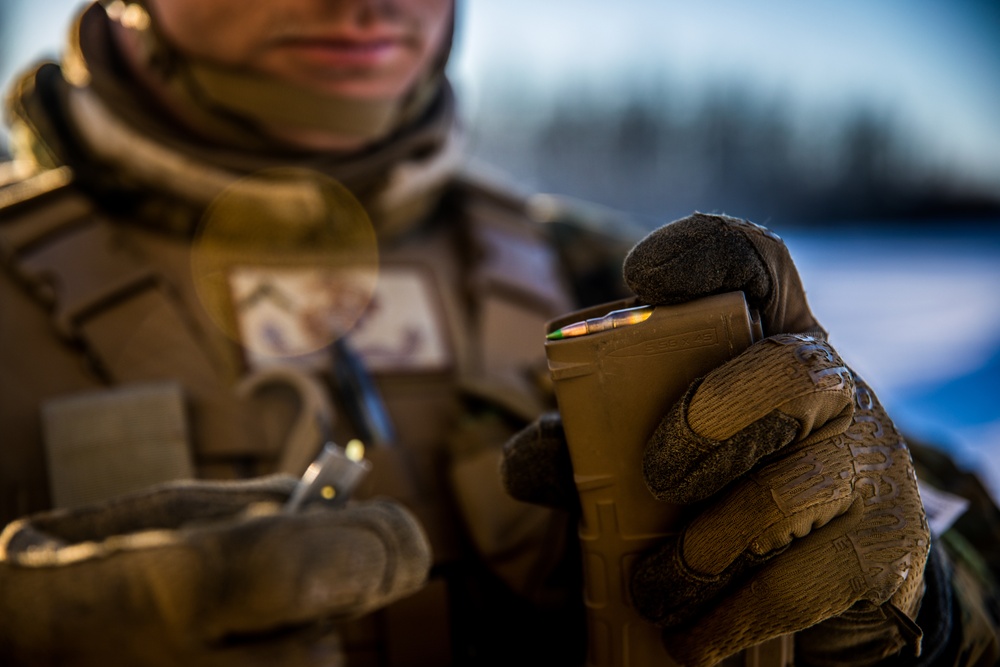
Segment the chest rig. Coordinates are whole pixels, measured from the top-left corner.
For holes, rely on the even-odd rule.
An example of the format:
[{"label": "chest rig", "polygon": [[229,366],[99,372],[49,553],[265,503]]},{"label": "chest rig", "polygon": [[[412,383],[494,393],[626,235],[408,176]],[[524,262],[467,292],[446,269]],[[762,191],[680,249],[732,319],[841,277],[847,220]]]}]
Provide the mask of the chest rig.
[{"label": "chest rig", "polygon": [[[475,513],[484,501],[493,516],[500,498],[479,499],[484,471],[494,478],[496,462],[485,447],[475,452],[469,440],[479,437],[501,443],[505,433],[466,427],[462,464],[453,465],[452,438],[475,411],[496,412],[523,424],[547,406],[530,372],[543,358],[544,321],[570,309],[552,251],[540,230],[526,222],[516,199],[473,182],[458,181],[448,190],[439,214],[458,233],[410,239],[383,252],[390,267],[434,264],[433,253],[447,253],[450,270],[431,272],[438,284],[441,327],[448,342],[450,361],[435,372],[414,373],[373,364],[373,375],[389,407],[401,447],[370,450],[373,470],[357,497],[389,493],[409,505],[425,526],[435,554],[435,574],[424,591],[412,598],[342,628],[342,637],[352,665],[460,664],[464,646],[494,644],[477,625],[455,626],[449,619],[477,616],[465,610],[482,602],[455,598],[474,594],[467,577],[482,577],[481,565],[465,572],[471,537],[456,526],[487,526]],[[191,312],[188,288],[169,279],[148,260],[128,225],[110,220],[76,187],[71,171],[61,167],[0,191],[0,251],[3,263],[49,315],[52,327],[92,370],[95,391],[102,394],[139,385],[161,391],[150,411],[189,409],[186,446],[192,453],[189,472],[202,477],[229,477],[260,472],[260,467],[241,466],[255,452],[252,407],[233,390],[244,373],[237,354]],[[111,496],[123,490],[111,479],[98,493]],[[77,477],[100,478],[101,470],[75,470]],[[471,489],[475,507],[463,504],[461,489]],[[511,568],[510,550],[502,545],[497,549]],[[56,488],[53,502],[66,505]],[[50,478],[59,486],[50,458]]]},{"label": "chest rig", "polygon": [[[43,172],[0,191],[0,252],[6,265],[50,316],[53,328],[66,344],[78,350],[101,384],[111,387],[140,383],[177,382],[186,401],[198,409],[189,426],[197,474],[229,476],[214,464],[246,457],[255,438],[246,406],[232,389],[242,374],[238,348],[221,343],[192,312],[185,290],[160,273],[122,226],[107,217],[75,186],[72,171],[64,167]],[[436,250],[461,255],[456,274],[446,278],[461,281],[460,289],[451,289],[441,317],[451,349],[451,382],[466,393],[494,403],[526,420],[544,407],[524,370],[540,359],[543,322],[569,308],[552,252],[541,235],[518,215],[515,199],[468,182],[460,182],[448,196],[456,203],[452,214],[463,229],[450,247]],[[417,245],[417,250],[385,253],[411,265],[426,248]],[[387,368],[384,376],[401,375]]]}]

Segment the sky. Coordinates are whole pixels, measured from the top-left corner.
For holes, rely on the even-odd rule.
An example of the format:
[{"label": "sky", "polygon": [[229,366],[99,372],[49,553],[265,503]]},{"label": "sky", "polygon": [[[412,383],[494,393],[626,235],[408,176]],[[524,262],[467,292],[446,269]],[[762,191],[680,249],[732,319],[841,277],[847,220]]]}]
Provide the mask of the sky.
[{"label": "sky", "polygon": [[766,3],[724,0],[682,3],[670,0],[543,0],[506,0],[502,3],[480,0],[463,4],[453,74],[469,106],[491,103],[491,81],[516,81],[519,86],[558,87],[568,81],[581,82],[596,91],[613,90],[626,76],[654,85],[658,79],[695,94],[707,85],[734,82],[774,96],[807,114],[830,112],[861,100],[912,127],[918,139],[948,163],[1000,188],[1000,6],[987,0],[847,0],[810,2],[770,0]]}]

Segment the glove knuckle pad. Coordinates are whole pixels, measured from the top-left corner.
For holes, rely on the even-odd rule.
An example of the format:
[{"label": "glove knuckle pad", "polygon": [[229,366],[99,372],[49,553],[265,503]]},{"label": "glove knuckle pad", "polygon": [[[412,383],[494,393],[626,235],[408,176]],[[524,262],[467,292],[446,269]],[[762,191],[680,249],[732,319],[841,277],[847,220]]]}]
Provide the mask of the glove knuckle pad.
[{"label": "glove knuckle pad", "polygon": [[693,385],[653,433],[644,455],[644,472],[651,491],[659,498],[676,502],[691,502],[715,493],[726,484],[748,472],[761,459],[792,443],[827,438],[847,429],[854,407],[854,379],[848,368],[825,341],[802,335],[778,335],[760,342]]},{"label": "glove knuckle pad", "polygon": [[852,409],[854,394],[854,384],[852,374],[840,358],[825,341],[802,335],[777,335],[760,342],[707,376],[693,395],[687,416],[692,428],[703,436],[719,440],[726,438],[775,410],[779,410],[801,421],[800,440],[814,429]]}]

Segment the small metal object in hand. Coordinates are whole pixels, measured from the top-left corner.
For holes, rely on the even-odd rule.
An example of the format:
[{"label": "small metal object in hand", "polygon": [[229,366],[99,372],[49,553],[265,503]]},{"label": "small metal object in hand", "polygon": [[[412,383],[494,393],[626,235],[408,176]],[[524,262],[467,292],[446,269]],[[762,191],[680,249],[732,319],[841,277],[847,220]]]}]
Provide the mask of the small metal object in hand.
[{"label": "small metal object in hand", "polygon": [[285,505],[284,510],[291,513],[312,502],[319,502],[329,507],[344,504],[357,486],[371,470],[371,463],[364,458],[365,447],[360,440],[355,439],[348,442],[347,447],[341,447],[332,442],[327,442],[318,456],[308,467]]}]

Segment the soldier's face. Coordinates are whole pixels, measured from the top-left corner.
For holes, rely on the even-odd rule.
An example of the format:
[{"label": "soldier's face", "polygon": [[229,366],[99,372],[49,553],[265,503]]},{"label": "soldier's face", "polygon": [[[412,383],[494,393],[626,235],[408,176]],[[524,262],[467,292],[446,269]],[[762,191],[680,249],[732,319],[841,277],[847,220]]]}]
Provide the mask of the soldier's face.
[{"label": "soldier's face", "polygon": [[399,98],[407,93],[421,75],[428,69],[450,35],[453,0],[148,0],[148,4],[166,38],[177,48],[190,55],[267,74],[321,92],[338,94],[364,99]]}]

